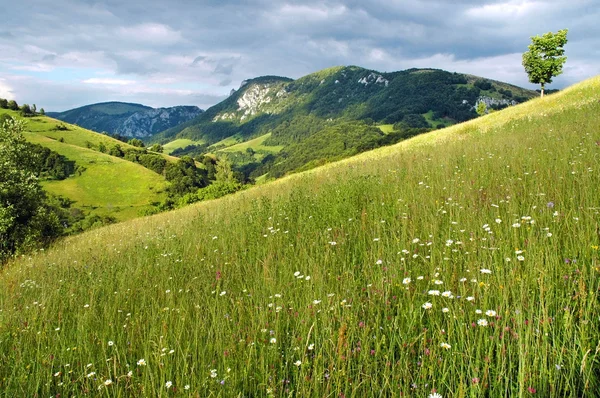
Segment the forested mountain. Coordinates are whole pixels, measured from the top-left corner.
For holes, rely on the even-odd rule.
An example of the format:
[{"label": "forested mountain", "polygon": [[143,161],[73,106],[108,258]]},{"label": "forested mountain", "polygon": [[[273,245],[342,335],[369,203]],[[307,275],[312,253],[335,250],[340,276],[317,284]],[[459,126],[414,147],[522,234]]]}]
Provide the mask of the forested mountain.
[{"label": "forested mountain", "polygon": [[144,105],[118,102],[108,102],[89,105],[63,112],[49,112],[48,116],[84,127],[94,131],[120,135],[128,137],[146,138],[164,130],[174,127],[190,120],[202,113],[201,109],[195,106],[178,106],[167,108],[152,108]]},{"label": "forested mountain", "polygon": [[[296,80],[272,76],[261,77],[243,82],[240,88],[224,101],[210,108],[194,120],[156,135],[150,140],[162,143],[177,140],[195,143],[172,153],[198,155],[220,151],[228,154],[250,179],[265,174],[273,177],[398,141],[431,129],[440,128],[476,117],[476,104],[483,102],[488,110],[501,108],[523,102],[535,96],[535,92],[507,84],[473,76],[432,69],[417,69],[388,73],[383,73],[354,66],[328,68]],[[259,147],[242,146],[238,152],[230,146],[261,137]]]}]

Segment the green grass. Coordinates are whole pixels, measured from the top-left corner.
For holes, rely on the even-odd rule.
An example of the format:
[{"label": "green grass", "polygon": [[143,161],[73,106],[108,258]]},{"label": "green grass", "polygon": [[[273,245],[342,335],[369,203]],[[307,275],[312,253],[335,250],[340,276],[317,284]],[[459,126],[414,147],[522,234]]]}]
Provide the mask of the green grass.
[{"label": "green grass", "polygon": [[[132,146],[107,136],[47,117],[39,116],[25,119],[25,136],[28,141],[49,148],[86,168],[82,175],[75,175],[61,181],[49,181],[43,182],[44,189],[53,194],[66,197],[74,201],[73,205],[91,214],[112,216],[121,221],[138,217],[141,211],[151,207],[151,203],[163,200],[165,196],[166,180],[156,173],[137,164],[90,149],[88,147],[97,148],[101,142],[108,148],[117,144],[124,149],[132,149]],[[17,119],[21,118],[17,112],[0,109],[0,114],[7,113]],[[68,130],[64,131],[55,130],[58,125],[67,126]],[[169,162],[178,161],[174,157],[163,155]],[[58,141],[62,138],[63,142]]]},{"label": "green grass", "polygon": [[384,125],[380,125],[376,126],[385,134],[388,134],[394,131],[393,124],[382,124]]},{"label": "green grass", "polygon": [[[96,149],[101,142],[108,148],[117,144],[124,149],[130,149],[135,147],[105,135],[101,134],[45,116],[38,116],[23,119],[26,121],[26,130],[30,132],[56,140],[62,139],[65,143],[85,148],[91,147]],[[7,113],[14,118],[20,118],[17,114],[17,112],[0,109],[0,113]],[[69,130],[55,130],[58,125],[66,126]]]},{"label": "green grass", "polygon": [[562,92],[387,147],[225,197],[172,212],[102,228],[61,241],[51,249],[9,263],[0,275],[0,364],[0,390],[7,396],[72,396],[291,397],[427,396],[435,390],[445,397],[593,397],[600,391],[600,303],[599,200],[600,172],[600,78],[594,78]]},{"label": "green grass", "polygon": [[454,124],[454,122],[448,119],[436,119],[433,117],[434,111],[430,111],[422,115],[430,125],[433,128],[437,128],[437,126],[441,124],[445,127],[448,127]]},{"label": "green grass", "polygon": [[163,147],[164,153],[169,154],[171,154],[174,150],[184,148],[190,145],[199,145],[205,142],[201,141],[196,141],[188,139],[177,139],[164,144]]},{"label": "green grass", "polygon": [[43,183],[44,189],[53,194],[66,197],[74,201],[74,206],[80,208],[93,214],[113,216],[119,220],[125,220],[139,216],[141,210],[148,208],[152,202],[162,201],[167,183],[163,177],[137,164],[125,160],[73,145],[60,142],[34,133],[27,132],[23,134],[29,142],[40,144],[76,162],[76,164],[85,167],[85,171],[80,175],[73,176],[61,181],[47,181]]},{"label": "green grass", "polygon": [[271,133],[268,133],[253,139],[235,144],[232,144],[220,150],[226,152],[243,152],[247,150],[245,149],[251,148],[255,151],[261,151],[273,153],[279,153],[283,148],[283,146],[266,146],[262,144],[271,136]]}]

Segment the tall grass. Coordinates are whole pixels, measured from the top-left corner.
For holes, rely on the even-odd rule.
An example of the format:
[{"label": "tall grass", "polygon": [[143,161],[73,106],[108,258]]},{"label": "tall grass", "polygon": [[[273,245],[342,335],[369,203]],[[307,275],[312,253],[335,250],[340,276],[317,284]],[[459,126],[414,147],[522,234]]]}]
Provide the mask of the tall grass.
[{"label": "tall grass", "polygon": [[4,396],[96,396],[289,397],[429,396],[438,393],[445,397],[549,396],[558,397],[595,396],[600,390],[600,265],[599,261],[600,181],[600,79],[593,79],[564,92],[470,122],[218,200],[172,212],[96,230],[64,240],[51,250],[10,263],[0,276],[0,386]]}]

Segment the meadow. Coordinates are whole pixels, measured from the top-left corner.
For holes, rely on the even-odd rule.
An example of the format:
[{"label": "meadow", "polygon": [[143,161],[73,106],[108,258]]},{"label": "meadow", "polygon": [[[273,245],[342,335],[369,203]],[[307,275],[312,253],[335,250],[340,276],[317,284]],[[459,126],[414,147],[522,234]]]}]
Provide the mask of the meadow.
[{"label": "meadow", "polygon": [[0,396],[209,397],[334,397],[393,396],[438,397],[594,397],[600,389],[600,78],[593,78],[561,92],[473,120],[215,200],[86,232],[63,240],[50,249],[25,256],[5,265],[0,275]]},{"label": "meadow", "polygon": [[[165,191],[167,184],[164,177],[138,164],[97,151],[98,147],[102,143],[107,149],[118,144],[123,149],[133,149],[133,146],[110,137],[44,116],[21,118],[17,112],[0,109],[0,114],[5,113],[16,119],[25,119],[25,137],[29,142],[46,147],[73,161],[84,169],[83,173],[78,173],[64,180],[51,180],[42,182],[44,189],[52,194],[63,196],[73,201],[74,206],[94,215],[114,217],[118,222],[138,217],[145,210],[152,208],[152,202],[161,202],[166,196]],[[170,163],[179,159],[166,155],[162,155]],[[60,126],[65,129],[56,128]]]}]

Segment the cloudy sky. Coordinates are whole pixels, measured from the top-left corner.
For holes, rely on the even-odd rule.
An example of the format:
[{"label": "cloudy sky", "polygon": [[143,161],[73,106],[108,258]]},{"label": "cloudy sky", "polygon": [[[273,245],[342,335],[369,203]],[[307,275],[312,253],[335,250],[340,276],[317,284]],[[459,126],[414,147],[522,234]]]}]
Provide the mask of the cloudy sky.
[{"label": "cloudy sky", "polygon": [[20,103],[34,103],[48,111],[60,111],[91,103],[115,100],[141,103],[152,106],[195,105],[206,108],[220,101],[244,79],[265,75],[276,75],[297,78],[327,67],[339,65],[356,65],[380,71],[393,71],[416,67],[432,67],[474,74],[532,88],[521,65],[521,56],[533,35],[568,28],[567,61],[563,74],[549,87],[560,88],[600,73],[600,0],[331,0],[327,1],[263,0],[99,0],[24,0],[3,9],[0,31],[0,97],[15,99]]}]

